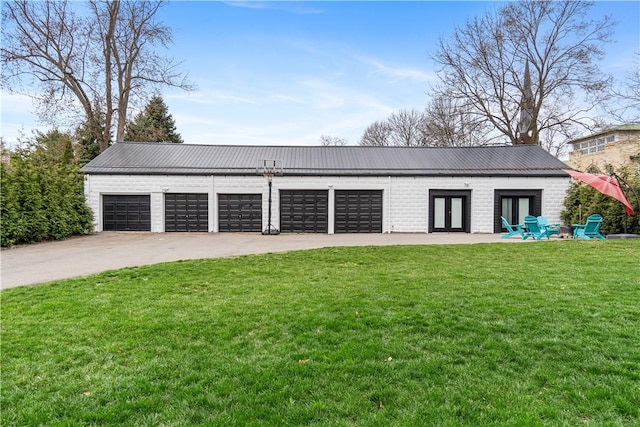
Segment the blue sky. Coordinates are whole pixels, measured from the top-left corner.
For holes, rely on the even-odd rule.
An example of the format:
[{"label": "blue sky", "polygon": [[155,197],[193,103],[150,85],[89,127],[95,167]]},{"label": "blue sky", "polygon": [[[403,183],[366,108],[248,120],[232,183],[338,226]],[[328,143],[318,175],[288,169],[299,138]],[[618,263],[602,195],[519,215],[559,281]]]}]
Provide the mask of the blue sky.
[{"label": "blue sky", "polygon": [[[468,19],[496,7],[499,3],[454,1],[366,2],[319,1],[315,2],[265,2],[173,1],[164,7],[159,18],[172,28],[175,42],[166,53],[183,62],[182,69],[187,71],[197,90],[189,93],[165,89],[162,94],[185,142],[198,144],[317,145],[321,135],[343,138],[356,145],[366,126],[377,120],[386,119],[394,110],[415,108],[421,110],[427,106],[429,85],[436,82],[435,66],[430,58],[440,36],[448,36]],[[603,70],[621,76],[633,66],[633,52],[640,51],[640,1],[597,2],[591,12],[594,19],[610,13],[618,22],[615,37],[616,43],[607,48],[608,53],[601,65]],[[2,92],[2,137],[9,142],[15,140],[22,128],[28,136],[33,128],[47,130],[46,126],[37,124],[30,100]]]}]

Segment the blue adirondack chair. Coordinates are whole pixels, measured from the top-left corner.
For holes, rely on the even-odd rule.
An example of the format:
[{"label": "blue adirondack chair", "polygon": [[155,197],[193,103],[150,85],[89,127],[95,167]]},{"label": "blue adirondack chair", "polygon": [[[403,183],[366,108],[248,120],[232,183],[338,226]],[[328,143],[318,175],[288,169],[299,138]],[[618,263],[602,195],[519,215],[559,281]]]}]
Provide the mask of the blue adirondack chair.
[{"label": "blue adirondack chair", "polygon": [[603,219],[601,215],[597,214],[591,214],[586,220],[586,224],[573,224],[574,229],[573,238],[575,239],[579,237],[588,240],[592,238],[601,239],[605,239],[605,236],[600,233],[599,230],[602,224]]},{"label": "blue adirondack chair", "polygon": [[525,234],[523,238],[525,239],[531,236],[535,240],[539,240],[545,236],[549,240],[549,235],[548,231],[544,228],[539,225],[537,217],[529,215],[524,218],[524,224],[526,228]]},{"label": "blue adirondack chair", "polygon": [[507,220],[503,217],[501,217],[502,222],[503,226],[507,229],[507,233],[501,237],[504,239],[517,235],[519,235],[521,238],[526,239],[524,235],[524,230],[523,230],[521,225],[517,224],[512,224],[514,225],[509,224]]},{"label": "blue adirondack chair", "polygon": [[560,232],[559,227],[560,224],[550,224],[548,220],[545,216],[539,216],[538,215],[537,220],[540,226],[546,230],[549,237],[555,234],[559,236]]}]

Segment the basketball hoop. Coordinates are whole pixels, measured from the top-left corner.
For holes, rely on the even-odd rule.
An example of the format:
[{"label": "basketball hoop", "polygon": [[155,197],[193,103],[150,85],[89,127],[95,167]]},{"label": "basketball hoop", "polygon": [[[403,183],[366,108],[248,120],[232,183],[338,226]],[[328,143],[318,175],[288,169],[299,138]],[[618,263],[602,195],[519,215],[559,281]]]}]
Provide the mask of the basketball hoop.
[{"label": "basketball hoop", "polygon": [[268,222],[267,229],[262,232],[266,235],[279,234],[279,230],[272,227],[271,219],[272,201],[272,183],[274,175],[282,175],[282,168],[280,160],[261,160],[256,169],[256,173],[262,175],[267,178],[269,191],[268,194]]},{"label": "basketball hoop", "polygon": [[257,165],[256,172],[257,174],[261,174],[269,179],[273,179],[273,176],[277,175],[281,176],[283,174],[282,170],[281,161],[279,160],[260,160]]}]

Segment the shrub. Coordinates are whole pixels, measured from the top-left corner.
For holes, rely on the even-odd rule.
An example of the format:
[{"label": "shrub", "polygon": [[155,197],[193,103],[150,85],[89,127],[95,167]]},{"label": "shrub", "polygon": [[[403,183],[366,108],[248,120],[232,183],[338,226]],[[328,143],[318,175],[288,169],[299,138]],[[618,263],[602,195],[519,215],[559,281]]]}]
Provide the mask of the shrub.
[{"label": "shrub", "polygon": [[1,212],[0,244],[5,247],[17,244],[32,243],[52,239],[61,239],[74,235],[92,232],[92,213],[85,203],[83,189],[83,178],[76,163],[73,158],[70,138],[66,135],[55,131],[45,135],[40,135],[31,146],[18,148],[11,153],[8,164],[2,164],[1,174],[0,205]]},{"label": "shrub", "polygon": [[[592,187],[579,181],[574,181],[569,188],[564,203],[565,209],[561,214],[562,221],[566,224],[584,223],[587,216],[597,213],[603,215],[603,222],[601,230],[604,234],[613,234],[625,232],[625,223],[627,233],[640,233],[639,208],[639,202],[633,193],[625,190],[632,205],[636,211],[635,215],[630,217],[626,215],[623,204],[612,197],[603,194]],[[633,173],[626,169],[621,169],[616,173],[624,180],[635,189],[636,193],[640,194],[640,172]]]}]

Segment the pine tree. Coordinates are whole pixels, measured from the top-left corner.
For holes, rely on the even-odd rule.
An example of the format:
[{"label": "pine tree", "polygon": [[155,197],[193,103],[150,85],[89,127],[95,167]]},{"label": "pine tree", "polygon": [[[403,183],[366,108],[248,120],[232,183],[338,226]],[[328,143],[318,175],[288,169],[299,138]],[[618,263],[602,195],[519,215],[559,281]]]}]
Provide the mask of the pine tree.
[{"label": "pine tree", "polygon": [[[87,163],[100,154],[100,145],[98,140],[94,137],[94,133],[92,130],[92,126],[98,126],[100,133],[104,135],[104,114],[101,113],[98,107],[95,107],[96,114],[92,122],[86,121],[75,129],[74,137],[78,147],[78,159],[81,166]],[[109,134],[108,146],[110,146],[113,140],[113,135]]]},{"label": "pine tree", "polygon": [[71,135],[54,130],[44,134],[39,132],[35,139],[27,141],[9,153],[8,157],[0,165],[0,215],[2,222],[0,229],[0,245],[4,247],[16,244],[31,243],[51,239],[62,239],[70,236],[89,233],[92,229],[92,212],[85,203],[84,188],[84,180],[74,156]]},{"label": "pine tree", "polygon": [[157,95],[152,97],[144,109],[128,125],[124,140],[126,141],[147,142],[163,142],[182,143],[183,141],[180,135],[176,130],[175,122],[171,114],[168,113],[168,108],[161,96]]}]

